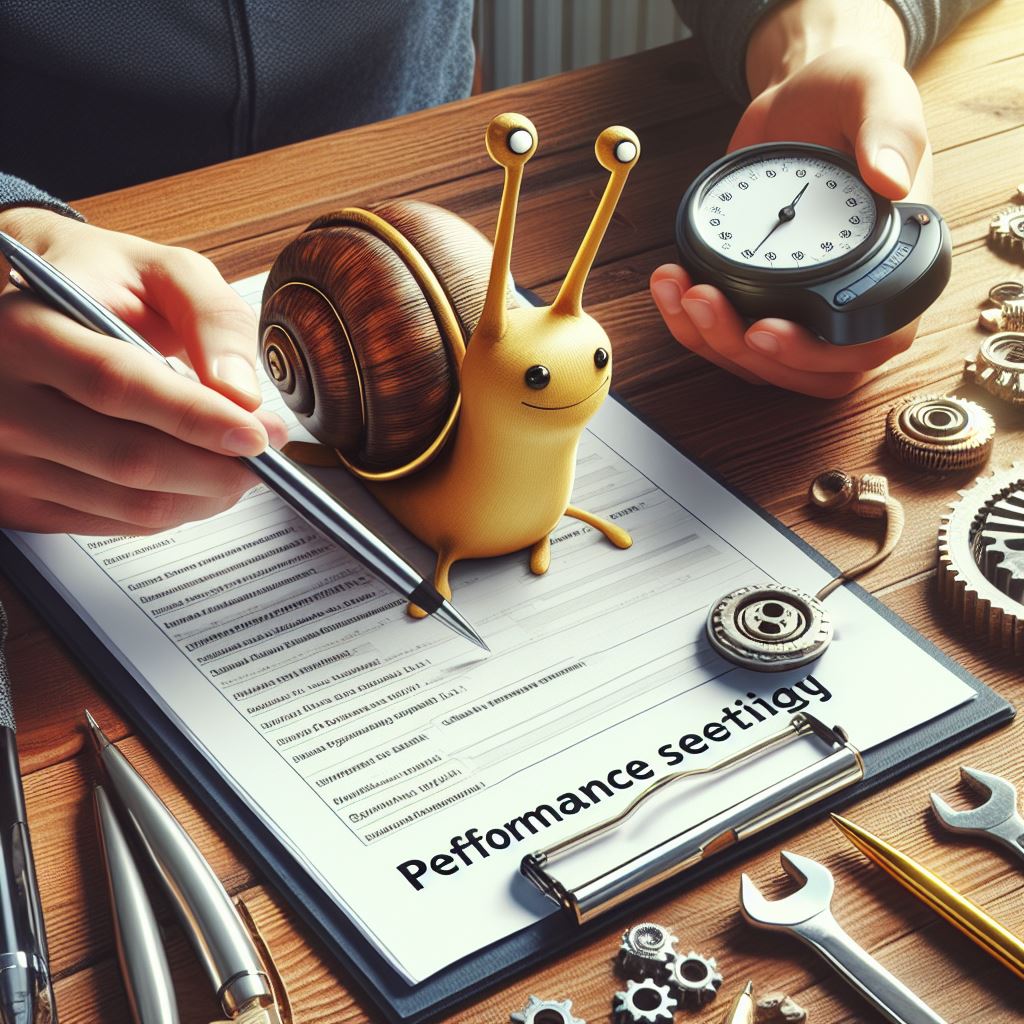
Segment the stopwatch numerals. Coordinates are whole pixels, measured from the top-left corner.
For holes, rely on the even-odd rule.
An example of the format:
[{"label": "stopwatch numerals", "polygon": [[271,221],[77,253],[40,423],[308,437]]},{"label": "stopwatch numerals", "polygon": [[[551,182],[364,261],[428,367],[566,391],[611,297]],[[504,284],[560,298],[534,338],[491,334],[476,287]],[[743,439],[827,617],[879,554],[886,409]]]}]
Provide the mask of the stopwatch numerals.
[{"label": "stopwatch numerals", "polygon": [[741,251],[744,258],[752,258],[754,254],[753,250],[748,248]]},{"label": "stopwatch numerals", "polygon": [[833,243],[829,241],[825,241],[820,244],[821,249],[826,252],[831,252],[834,247]]},{"label": "stopwatch numerals", "polygon": [[802,261],[805,257],[805,252],[798,250],[791,253],[791,257],[796,261]]},{"label": "stopwatch numerals", "polygon": [[777,254],[773,251],[765,252],[765,259],[770,262],[774,262],[777,258]]},{"label": "stopwatch numerals", "polygon": [[723,202],[729,202],[732,198],[732,193],[725,191],[727,192],[720,193],[717,198]]},{"label": "stopwatch numerals", "polygon": [[849,217],[849,223],[855,225],[859,224],[861,222],[861,218],[857,215]]},{"label": "stopwatch numerals", "polygon": [[850,207],[857,207],[857,201],[854,197],[846,198],[846,205]]}]

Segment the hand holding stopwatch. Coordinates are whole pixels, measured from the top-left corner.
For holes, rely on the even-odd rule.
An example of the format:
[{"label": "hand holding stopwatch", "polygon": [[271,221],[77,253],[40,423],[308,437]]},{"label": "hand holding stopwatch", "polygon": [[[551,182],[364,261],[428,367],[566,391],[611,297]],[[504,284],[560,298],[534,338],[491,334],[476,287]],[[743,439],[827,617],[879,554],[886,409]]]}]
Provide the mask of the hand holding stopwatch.
[{"label": "hand holding stopwatch", "polygon": [[890,201],[867,188],[850,156],[826,147],[796,142],[760,144],[736,151],[715,162],[694,180],[679,206],[675,233],[682,263],[696,282],[712,284],[726,295],[741,314],[752,318],[781,317],[800,323],[817,336],[836,345],[860,344],[888,335],[914,320],[938,297],[950,277],[951,257],[950,235],[940,215],[928,205]]}]

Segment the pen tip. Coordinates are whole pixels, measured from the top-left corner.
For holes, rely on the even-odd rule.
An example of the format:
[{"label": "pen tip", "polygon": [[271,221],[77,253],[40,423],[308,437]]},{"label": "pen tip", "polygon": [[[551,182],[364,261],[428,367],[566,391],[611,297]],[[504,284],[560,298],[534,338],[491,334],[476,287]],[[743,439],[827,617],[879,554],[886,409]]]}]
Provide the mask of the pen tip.
[{"label": "pen tip", "polygon": [[110,745],[110,741],[88,709],[84,709],[84,713],[89,730],[95,749],[97,753],[101,752],[106,747]]},{"label": "pen tip", "polygon": [[748,980],[745,985],[743,990],[743,994],[747,996],[753,996],[753,984],[752,980]]}]

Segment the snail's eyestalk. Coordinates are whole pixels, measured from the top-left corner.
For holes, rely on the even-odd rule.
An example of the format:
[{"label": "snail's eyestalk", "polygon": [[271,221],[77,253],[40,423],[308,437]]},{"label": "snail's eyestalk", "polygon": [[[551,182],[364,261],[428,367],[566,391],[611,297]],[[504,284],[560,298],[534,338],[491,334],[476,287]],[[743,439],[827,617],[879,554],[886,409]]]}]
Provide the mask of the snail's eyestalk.
[{"label": "snail's eyestalk", "polygon": [[525,164],[532,157],[537,145],[537,132],[531,121],[522,115],[514,113],[497,115],[491,122],[486,133],[486,147],[491,158],[505,169],[505,177],[495,236],[489,282],[482,314],[474,336],[499,341],[506,331],[506,295],[510,273],[510,260],[519,193]]},{"label": "snail's eyestalk", "polygon": [[595,151],[599,164],[610,172],[610,177],[584,238],[551,308],[556,315],[581,316],[583,289],[602,240],[613,215],[630,171],[639,159],[640,150],[638,137],[629,129],[618,125],[604,129],[595,142]]}]

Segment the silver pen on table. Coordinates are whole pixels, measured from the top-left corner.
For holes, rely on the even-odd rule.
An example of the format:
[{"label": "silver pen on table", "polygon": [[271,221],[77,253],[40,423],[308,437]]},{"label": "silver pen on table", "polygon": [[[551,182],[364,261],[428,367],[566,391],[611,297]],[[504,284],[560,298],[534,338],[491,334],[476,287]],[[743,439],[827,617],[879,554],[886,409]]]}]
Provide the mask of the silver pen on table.
[{"label": "silver pen on table", "polygon": [[[301,515],[397,592],[426,611],[456,633],[485,650],[490,649],[465,618],[438,591],[398,554],[351,514],[327,491],[279,452],[269,447],[260,455],[240,458],[256,475]],[[127,325],[45,260],[0,230],[0,251],[19,275],[41,299],[85,327],[140,348],[177,372],[167,359]]]},{"label": "silver pen on table", "polygon": [[102,786],[96,785],[94,792],[96,817],[106,869],[118,956],[134,1024],[179,1024],[179,1016],[168,964],[156,920],[137,867],[110,800]]},{"label": "silver pen on table", "polygon": [[55,1024],[57,1018],[51,982],[40,895],[35,874],[16,744],[13,708],[4,648],[8,627],[6,612],[0,603],[0,1024]]},{"label": "silver pen on table", "polygon": [[224,887],[192,840],[159,797],[108,738],[88,711],[84,712],[99,761],[104,768],[111,792],[116,796],[154,866],[179,917],[213,985],[226,1017],[232,1020],[245,1014],[269,1024],[281,1024],[274,992],[254,944]]}]

